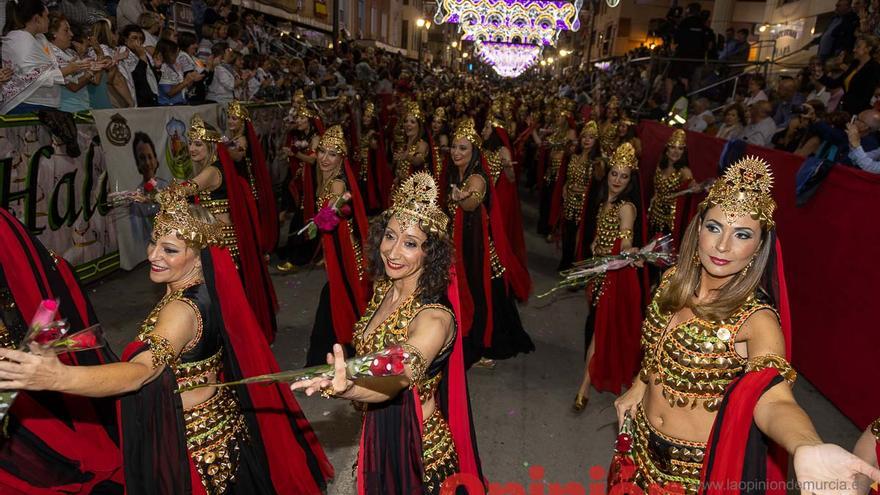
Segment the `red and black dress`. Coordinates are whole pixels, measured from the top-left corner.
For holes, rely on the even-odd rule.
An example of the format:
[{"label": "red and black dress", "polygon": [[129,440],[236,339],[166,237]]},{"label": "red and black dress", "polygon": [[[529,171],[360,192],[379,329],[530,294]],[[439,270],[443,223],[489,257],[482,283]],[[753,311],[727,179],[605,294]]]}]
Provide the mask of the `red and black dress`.
[{"label": "red and black dress", "polygon": [[[492,180],[495,191],[495,199],[500,210],[499,219],[503,222],[504,232],[511,251],[519,265],[524,268],[528,266],[521,207],[516,176],[512,180],[504,172],[499,150],[506,148],[513,157],[513,152],[507,131],[500,127],[494,127],[492,136],[483,146],[487,164],[489,165],[488,173]],[[524,297],[517,296],[520,301],[525,301],[528,297],[528,292]],[[528,278],[529,288],[532,284],[526,269],[525,274]]]},{"label": "red and black dress", "polygon": [[[295,155],[289,157],[287,186],[284,190],[283,207],[292,217],[288,231],[284,234],[287,239],[286,247],[277,251],[279,258],[297,265],[304,265],[313,260],[317,247],[318,242],[295,234],[313,218],[316,212],[314,206],[315,191],[314,178],[314,164],[299,160]],[[285,145],[293,151],[314,156],[316,152],[308,147],[317,134],[313,125],[307,133],[292,131],[287,134]],[[298,143],[305,145],[299,148]]]},{"label": "red and black dress", "polygon": [[[486,192],[479,207],[471,211],[466,211],[457,204],[450,202],[448,207],[453,219],[453,238],[456,254],[456,272],[463,274],[460,288],[462,305],[460,323],[464,344],[465,367],[469,367],[482,358],[505,359],[534,350],[534,343],[523,328],[516,302],[517,297],[528,298],[529,287],[528,272],[522,273],[523,267],[519,266],[506,243],[502,221],[494,221],[502,212],[493,201],[494,189],[486,174],[482,155],[475,150],[474,158],[463,174],[456,168],[450,168],[448,184],[462,189],[471,175],[479,175],[487,183]],[[501,259],[504,252],[507,264]]]},{"label": "red and black dress", "polygon": [[247,153],[242,163],[236,162],[236,168],[242,176],[246,178],[250,187],[256,206],[261,251],[265,254],[269,254],[274,250],[278,240],[279,229],[277,209],[275,195],[263,147],[251,121],[247,119],[244,124],[246,131],[244,135],[247,140]]},{"label": "red and black dress", "polygon": [[554,226],[551,222],[551,214],[553,197],[560,171],[569,158],[566,151],[568,143],[567,135],[569,130],[563,127],[544,139],[544,143],[539,146],[538,170],[540,174],[538,178],[539,200],[539,214],[537,231],[539,235],[545,236],[553,233]]},{"label": "red and black dress", "polygon": [[322,289],[309,344],[306,366],[326,364],[326,354],[332,352],[333,343],[339,343],[351,350],[353,326],[362,315],[368,300],[370,288],[366,276],[363,251],[367,238],[368,227],[366,213],[357,183],[346,158],[339,175],[327,182],[315,201],[315,207],[329,207],[337,198],[330,193],[331,184],[335,181],[343,181],[347,191],[352,194],[348,206],[352,212],[349,218],[342,218],[334,229],[320,234],[328,280]]},{"label": "red and black dress", "polygon": [[[3,435],[0,439],[0,494],[115,493],[121,493],[123,476],[116,418],[113,399],[95,399],[52,392],[20,392],[7,416]],[[51,253],[7,210],[0,208],[0,346],[17,348],[28,328],[29,321],[43,299],[58,299],[62,316],[74,332],[98,323],[90,303],[82,291],[67,262]],[[59,359],[67,365],[96,365],[118,361],[117,357],[106,348],[59,355]]]},{"label": "red and black dress", "polygon": [[218,161],[211,165],[217,168],[221,174],[221,184],[216,190],[200,192],[197,198],[198,203],[216,215],[229,215],[232,224],[223,226],[224,244],[229,247],[239,266],[242,282],[247,293],[250,305],[270,345],[274,341],[277,325],[275,316],[278,308],[276,295],[260,245],[262,237],[257,208],[247,177],[240,174],[226,148],[222,143],[217,143]]},{"label": "red and black dress", "polygon": [[359,166],[358,181],[359,186],[364,195],[364,203],[367,214],[374,215],[384,211],[390,205],[390,194],[393,178],[388,162],[387,151],[383,133],[377,130],[378,126],[374,116],[373,128],[367,130],[362,136],[359,147],[355,148],[358,154],[356,158]]},{"label": "red and black dress", "polygon": [[203,382],[210,373],[217,373],[218,381],[234,381],[245,377],[280,371],[250,309],[231,257],[223,248],[205,248],[201,255],[205,281],[167,294],[143,323],[139,339],[126,346],[122,359],[128,361],[150,348],[149,337],[162,307],[173,301],[183,301],[197,313],[200,326],[199,338],[184,349],[174,362],[164,368],[160,376],[137,391],[119,398],[120,429],[125,473],[126,493],[134,495],[179,494],[322,494],[333,471],[312,430],[288,387],[284,384],[239,386],[220,389],[208,400],[184,410],[177,388]]},{"label": "red and black dress", "polygon": [[570,160],[564,164],[560,170],[553,197],[550,220],[554,230],[562,233],[562,255],[557,270],[562,271],[571,267],[574,262],[584,259],[585,255],[584,244],[581,240],[589,203],[590,191],[592,186],[594,174],[594,166],[600,159],[597,145],[589,155],[580,154],[572,156]]}]

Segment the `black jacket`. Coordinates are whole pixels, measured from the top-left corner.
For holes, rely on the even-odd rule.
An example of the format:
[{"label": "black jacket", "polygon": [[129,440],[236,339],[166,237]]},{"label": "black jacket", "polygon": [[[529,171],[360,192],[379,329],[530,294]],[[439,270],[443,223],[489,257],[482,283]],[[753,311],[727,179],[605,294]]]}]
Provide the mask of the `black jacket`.
[{"label": "black jacket", "polygon": [[852,72],[856,70],[859,64],[858,60],[853,61],[847,71],[837,78],[824,77],[822,81],[825,85],[831,88],[843,87],[845,88],[845,93],[841,100],[840,108],[852,114],[856,114],[871,107],[870,102],[876,88],[880,82],[880,65],[872,57],[853,77],[847,89],[844,85],[845,80]]}]

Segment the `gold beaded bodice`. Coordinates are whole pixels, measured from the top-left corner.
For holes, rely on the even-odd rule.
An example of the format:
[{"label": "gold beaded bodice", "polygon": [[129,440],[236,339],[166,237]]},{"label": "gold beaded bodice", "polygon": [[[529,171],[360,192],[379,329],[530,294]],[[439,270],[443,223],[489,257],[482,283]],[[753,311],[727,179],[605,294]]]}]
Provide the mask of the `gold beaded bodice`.
[{"label": "gold beaded bodice", "polygon": [[323,185],[319,194],[317,194],[315,199],[316,207],[316,211],[324,207],[331,199],[334,203],[338,195],[332,194],[332,185],[335,180],[343,181],[343,178],[340,171],[327,180]]},{"label": "gold beaded bodice", "polygon": [[620,210],[622,206],[630,203],[624,202],[612,203],[601,209],[598,215],[595,238],[594,256],[611,255],[617,239],[632,239],[632,231],[621,231],[620,226]]},{"label": "gold beaded bodice", "polygon": [[503,164],[500,151],[484,150],[483,153],[489,167],[488,173],[493,183],[496,183],[503,170]]},{"label": "gold beaded bodice", "polygon": [[720,321],[708,321],[695,316],[673,327],[669,325],[674,313],[662,313],[658,305],[659,296],[668,286],[669,275],[666,275],[656,292],[643,325],[641,344],[644,354],[640,376],[646,384],[653,375],[653,384],[661,386],[663,395],[671,407],[686,407],[695,408],[700,402],[706,411],[715,412],[719,409],[725,390],[730,382],[748,370],[749,360],[736,352],[735,347],[737,335],[749,317],[758,311],[768,309],[775,311],[771,306],[759,303],[753,295],[730,317]]},{"label": "gold beaded bodice", "polygon": [[565,185],[567,194],[564,199],[563,210],[565,220],[575,221],[579,220],[586,199],[589,181],[592,174],[593,164],[585,154],[579,154],[572,157],[568,165]]},{"label": "gold beaded bodice", "polygon": [[406,179],[412,172],[413,174],[411,159],[407,157],[415,155],[418,151],[420,141],[418,140],[413,144],[409,145],[403,144],[398,148],[398,152],[402,152],[406,153],[407,158],[397,160],[394,170],[395,176],[400,179]]},{"label": "gold beaded bodice", "polygon": [[650,224],[653,231],[671,233],[673,229],[676,211],[676,202],[674,198],[669,197],[679,190],[682,178],[682,172],[674,168],[672,173],[665,175],[659,169],[654,176],[654,196],[649,207],[648,215]]},{"label": "gold beaded bodice", "polygon": [[[390,346],[404,344],[408,338],[409,325],[419,312],[428,308],[439,309],[448,312],[454,317],[449,308],[440,304],[424,304],[420,302],[417,291],[400,304],[396,309],[368,334],[366,332],[368,326],[392,285],[390,281],[375,283],[373,295],[366,308],[364,314],[354,327],[353,339],[356,353],[360,355],[378,352]],[[436,365],[447,358],[454,339],[451,339],[449,344],[439,352],[433,363],[426,363],[427,369],[424,375],[413,385],[418,387],[421,401],[424,403],[434,396],[442,376],[441,367]]]}]

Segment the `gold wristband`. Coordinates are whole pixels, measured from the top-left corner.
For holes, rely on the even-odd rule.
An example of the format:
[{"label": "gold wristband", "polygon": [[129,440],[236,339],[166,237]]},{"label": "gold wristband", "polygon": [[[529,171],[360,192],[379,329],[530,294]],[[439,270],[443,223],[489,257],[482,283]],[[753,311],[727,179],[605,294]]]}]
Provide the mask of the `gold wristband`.
[{"label": "gold wristband", "polygon": [[170,366],[173,362],[175,358],[174,350],[169,340],[162,336],[157,334],[149,333],[140,338],[149,346],[152,356],[152,368],[156,369],[162,366]]},{"label": "gold wristband", "polygon": [[418,348],[410,344],[404,343],[401,346],[405,352],[409,355],[407,361],[411,369],[412,377],[412,381],[411,386],[421,381],[424,377],[427,367],[427,363],[424,356]]},{"label": "gold wristband", "polygon": [[797,373],[784,357],[777,354],[767,354],[750,358],[746,366],[746,372],[759,371],[769,368],[773,368],[777,370],[782,377],[790,384],[794,383],[797,377]]}]

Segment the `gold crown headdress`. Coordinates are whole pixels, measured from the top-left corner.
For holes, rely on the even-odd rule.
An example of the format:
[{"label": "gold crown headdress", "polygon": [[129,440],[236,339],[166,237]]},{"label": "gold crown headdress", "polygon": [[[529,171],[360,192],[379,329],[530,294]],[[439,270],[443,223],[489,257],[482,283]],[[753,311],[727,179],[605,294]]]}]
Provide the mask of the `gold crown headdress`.
[{"label": "gold crown headdress", "polygon": [[676,129],[672,134],[667,142],[667,146],[686,147],[686,132],[682,129]]},{"label": "gold crown headdress", "polygon": [[727,218],[728,223],[732,224],[739,218],[747,215],[771,229],[776,225],[772,216],[777,205],[771,196],[773,181],[772,172],[768,163],[757,156],[746,156],[729,167],[721,178],[715,181],[703,203],[707,209],[713,206],[719,206]]},{"label": "gold crown headdress", "polygon": [[392,205],[389,211],[400,222],[403,230],[416,223],[425,233],[432,232],[439,235],[447,235],[448,218],[438,204],[438,188],[432,176],[424,171],[410,175],[394,193],[392,199]]},{"label": "gold crown headdress", "polygon": [[598,124],[594,120],[590,120],[590,121],[586,123],[580,133],[581,137],[587,135],[595,139],[598,137],[599,133]]},{"label": "gold crown headdress", "polygon": [[250,121],[250,116],[248,110],[240,101],[234,100],[229,102],[227,108],[227,115],[236,117],[242,120],[246,121]]},{"label": "gold crown headdress", "polygon": [[468,117],[459,121],[453,133],[453,140],[462,139],[462,138],[468,140],[476,148],[481,148],[482,144],[482,138],[478,132],[476,131],[475,124],[472,118]]},{"label": "gold crown headdress", "polygon": [[292,102],[293,106],[306,105],[307,103],[304,93],[302,89],[297,89],[294,93],[292,97]]},{"label": "gold crown headdress", "polygon": [[345,140],[343,130],[340,125],[333,125],[324,132],[319,141],[319,147],[333,150],[343,155],[347,154],[347,144]]},{"label": "gold crown headdress", "polygon": [[189,246],[200,249],[212,245],[220,245],[223,237],[222,224],[218,222],[208,223],[193,216],[192,207],[187,200],[188,193],[192,190],[184,184],[178,183],[173,183],[156,194],[156,200],[159,204],[160,210],[154,219],[153,236],[157,239],[173,233]]},{"label": "gold crown headdress", "polygon": [[614,109],[619,108],[619,101],[618,96],[615,95],[611,96],[607,105],[608,109],[616,108]]},{"label": "gold crown headdress", "polygon": [[209,129],[201,117],[197,114],[192,117],[189,130],[187,132],[187,136],[190,141],[219,142],[222,140],[221,134],[217,131]]},{"label": "gold crown headdress", "polygon": [[289,118],[294,119],[300,117],[310,119],[315,118],[316,114],[305,104],[297,104],[292,107],[289,113]]},{"label": "gold crown headdress", "polygon": [[630,142],[624,142],[615,150],[610,160],[611,167],[616,167],[622,169],[628,169],[632,171],[638,171],[638,162],[634,148]]},{"label": "gold crown headdress", "polygon": [[374,103],[370,101],[365,104],[365,106],[363,116],[365,119],[370,120],[374,118],[375,114],[375,105]]},{"label": "gold crown headdress", "polygon": [[412,117],[416,120],[420,122],[424,122],[424,116],[421,109],[420,105],[415,101],[407,101],[404,106],[404,117]]},{"label": "gold crown headdress", "polygon": [[447,115],[445,107],[436,107],[433,117],[434,121],[445,122],[447,119]]}]

